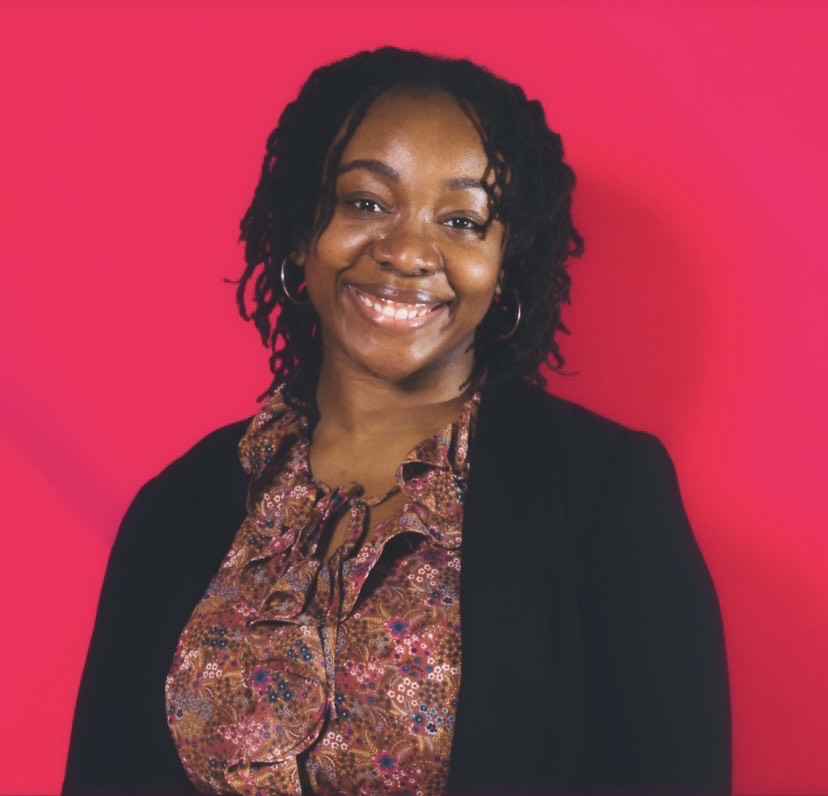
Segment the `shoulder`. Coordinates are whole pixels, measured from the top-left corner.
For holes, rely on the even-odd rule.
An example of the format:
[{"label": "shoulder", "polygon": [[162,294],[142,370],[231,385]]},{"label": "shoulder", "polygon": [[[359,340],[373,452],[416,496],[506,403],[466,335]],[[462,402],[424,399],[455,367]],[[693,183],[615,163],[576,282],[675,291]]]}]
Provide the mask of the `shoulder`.
[{"label": "shoulder", "polygon": [[216,468],[226,465],[228,462],[238,458],[238,443],[251,422],[252,417],[220,427],[207,434],[168,465],[143,488],[159,489],[171,486],[182,487],[200,481]]},{"label": "shoulder", "polygon": [[637,474],[647,478],[647,474],[674,468],[664,445],[657,436],[644,430],[634,429],[573,402],[538,390],[533,399],[538,405],[538,418],[549,436],[556,443],[559,455],[565,456],[570,464],[579,463],[583,466],[599,468],[604,475],[620,468],[629,474]]},{"label": "shoulder", "polygon": [[576,403],[551,394],[541,389],[506,383],[483,391],[479,429],[487,440],[481,447],[507,456],[520,467],[533,470],[531,481],[546,477],[560,484],[567,514],[577,523],[587,520],[601,501],[601,496],[617,486],[629,490],[667,484],[672,486],[675,480],[675,471],[670,457],[661,441],[651,433],[631,428]]},{"label": "shoulder", "polygon": [[235,456],[240,439],[250,424],[252,417],[219,427],[207,434],[165,468],[157,477],[170,477],[186,472],[196,471],[230,455]]},{"label": "shoulder", "polygon": [[239,440],[250,423],[250,418],[223,426],[209,433],[184,452],[140,488],[131,503],[121,523],[113,551],[116,555],[119,548],[141,545],[152,534],[165,534],[178,516],[214,481],[220,479],[229,485],[244,484],[244,475],[237,453]]},{"label": "shoulder", "polygon": [[498,426],[501,437],[510,436],[525,450],[529,447],[534,449],[549,448],[550,452],[572,464],[580,463],[586,466],[599,466],[618,456],[627,456],[659,459],[667,456],[664,446],[656,436],[645,431],[633,429],[576,403],[549,393],[542,389],[507,383],[484,390],[481,405],[481,425]]}]

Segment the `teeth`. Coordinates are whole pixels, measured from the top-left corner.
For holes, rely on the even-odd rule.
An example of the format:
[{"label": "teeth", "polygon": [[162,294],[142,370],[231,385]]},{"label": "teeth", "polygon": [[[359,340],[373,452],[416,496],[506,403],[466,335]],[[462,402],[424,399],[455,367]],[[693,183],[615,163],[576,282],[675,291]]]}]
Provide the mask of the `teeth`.
[{"label": "teeth", "polygon": [[370,307],[378,313],[390,318],[401,320],[406,320],[423,316],[432,310],[431,305],[421,304],[407,305],[385,299],[376,299],[360,292],[356,291],[358,297],[366,306]]}]

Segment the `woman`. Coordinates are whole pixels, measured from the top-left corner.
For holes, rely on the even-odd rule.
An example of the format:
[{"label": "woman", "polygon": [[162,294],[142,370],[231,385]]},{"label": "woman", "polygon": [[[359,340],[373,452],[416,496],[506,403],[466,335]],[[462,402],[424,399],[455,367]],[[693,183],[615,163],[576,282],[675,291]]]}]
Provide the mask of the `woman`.
[{"label": "woman", "polygon": [[[564,263],[583,246],[569,214],[574,177],[538,103],[475,64],[386,48],[315,70],[270,137],[260,182],[242,224],[247,266],[237,289],[240,309],[273,348],[274,383],[256,417],[210,434],[141,490],[127,514],[113,548],[77,706],[64,792],[399,793],[484,792],[725,793],[730,783],[729,701],[721,625],[715,592],[684,515],[672,464],[660,442],[543,393],[538,368],[548,357],[563,365],[555,336],[570,283]],[[255,310],[247,315],[244,293],[251,285]]]}]

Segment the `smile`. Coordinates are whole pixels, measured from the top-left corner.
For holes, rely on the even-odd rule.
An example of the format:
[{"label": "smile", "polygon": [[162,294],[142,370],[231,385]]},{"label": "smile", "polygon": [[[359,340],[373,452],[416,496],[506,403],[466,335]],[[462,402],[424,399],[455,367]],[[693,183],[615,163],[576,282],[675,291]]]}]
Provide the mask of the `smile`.
[{"label": "smile", "polygon": [[364,304],[387,317],[394,318],[398,320],[405,320],[417,317],[421,317],[434,309],[436,305],[418,304],[407,304],[371,297],[357,290],[357,296]]},{"label": "smile", "polygon": [[364,317],[386,328],[408,329],[420,327],[434,316],[441,309],[447,306],[445,302],[438,302],[434,300],[405,302],[375,295],[359,289],[351,285],[348,290]]}]

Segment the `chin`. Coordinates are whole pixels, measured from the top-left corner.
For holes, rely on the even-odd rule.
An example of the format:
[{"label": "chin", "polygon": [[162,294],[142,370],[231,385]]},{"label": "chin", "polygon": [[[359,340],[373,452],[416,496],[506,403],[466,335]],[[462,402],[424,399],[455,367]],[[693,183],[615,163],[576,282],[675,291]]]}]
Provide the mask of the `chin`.
[{"label": "chin", "polygon": [[363,367],[374,377],[380,380],[403,387],[413,387],[417,386],[434,374],[432,369],[414,364],[409,365],[396,361],[383,363],[371,362],[366,362]]},{"label": "chin", "polygon": [[446,367],[446,362],[431,363],[427,362],[405,363],[397,361],[380,363],[374,362],[365,364],[365,369],[370,372],[373,377],[406,392],[448,383],[455,380],[459,391],[466,384],[471,373],[471,363],[461,371],[458,367]]}]

